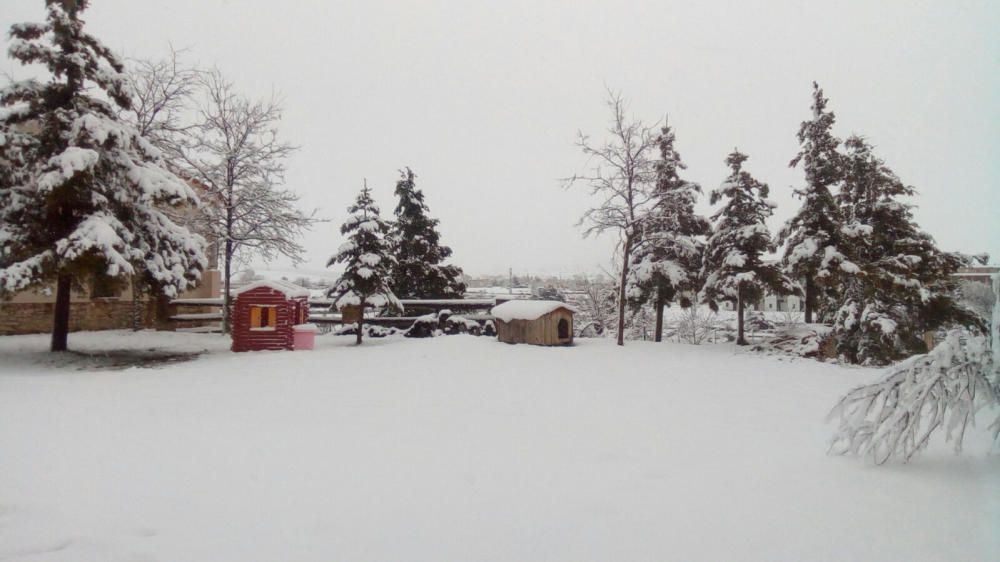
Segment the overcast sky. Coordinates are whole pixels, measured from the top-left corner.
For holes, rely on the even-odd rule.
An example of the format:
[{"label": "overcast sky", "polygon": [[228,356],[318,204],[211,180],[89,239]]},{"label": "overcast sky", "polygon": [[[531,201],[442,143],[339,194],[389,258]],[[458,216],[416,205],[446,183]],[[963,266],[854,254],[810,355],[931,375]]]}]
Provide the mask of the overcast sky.
[{"label": "overcast sky", "polygon": [[[612,239],[582,240],[575,222],[592,201],[584,189],[564,191],[558,179],[582,170],[585,160],[573,144],[577,129],[599,138],[607,124],[605,86],[622,91],[636,117],[652,122],[669,115],[689,178],[711,190],[727,175],[723,159],[735,146],[750,156],[746,169],[768,184],[779,207],[770,227],[774,230],[799,207],[790,190],[804,181],[801,170],[786,167],[797,151],[796,130],[809,113],[812,80],[821,83],[837,116],[836,134],[863,133],[904,181],[918,188],[916,218],[945,250],[1000,253],[1000,1],[714,2],[506,1],[502,2],[239,0],[93,0],[85,17],[89,31],[125,57],[165,57],[169,44],[190,50],[190,61],[220,67],[248,96],[261,97],[278,90],[286,100],[281,135],[301,148],[289,162],[288,186],[303,195],[303,205],[332,220],[306,237],[307,267],[322,267],[340,242],[338,226],[366,177],[387,216],[395,206],[392,194],[399,167],[412,166],[455,262],[471,274],[507,272],[561,274],[597,270],[608,263]],[[44,0],[1,0],[0,25],[44,19]],[[22,79],[28,73],[6,58],[0,69]]]}]

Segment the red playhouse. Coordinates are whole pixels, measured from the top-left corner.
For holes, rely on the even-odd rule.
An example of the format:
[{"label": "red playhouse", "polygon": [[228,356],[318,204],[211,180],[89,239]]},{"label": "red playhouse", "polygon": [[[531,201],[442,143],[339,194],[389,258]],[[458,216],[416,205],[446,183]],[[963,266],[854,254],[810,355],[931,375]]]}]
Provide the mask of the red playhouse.
[{"label": "red playhouse", "polygon": [[241,288],[235,292],[232,308],[232,351],[281,350],[312,349],[315,326],[307,324],[309,307],[308,302],[309,291],[304,288],[282,281],[258,281]]}]

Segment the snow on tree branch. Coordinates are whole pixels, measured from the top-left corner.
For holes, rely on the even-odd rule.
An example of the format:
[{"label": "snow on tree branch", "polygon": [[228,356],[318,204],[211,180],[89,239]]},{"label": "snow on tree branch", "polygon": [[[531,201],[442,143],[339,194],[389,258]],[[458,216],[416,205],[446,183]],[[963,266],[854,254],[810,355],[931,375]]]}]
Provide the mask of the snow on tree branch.
[{"label": "snow on tree branch", "polygon": [[[994,361],[990,347],[985,337],[953,329],[942,343],[926,354],[915,356],[890,369],[879,382],[859,387],[846,394],[831,411],[829,418],[839,418],[839,426],[829,449],[831,453],[869,456],[879,465],[892,458],[908,461],[926,447],[933,433],[944,428],[946,441],[953,441],[955,451],[960,453],[967,428],[975,423],[975,416],[980,409],[1000,407],[1000,371]],[[1000,434],[1000,414],[992,425],[995,440]]]}]

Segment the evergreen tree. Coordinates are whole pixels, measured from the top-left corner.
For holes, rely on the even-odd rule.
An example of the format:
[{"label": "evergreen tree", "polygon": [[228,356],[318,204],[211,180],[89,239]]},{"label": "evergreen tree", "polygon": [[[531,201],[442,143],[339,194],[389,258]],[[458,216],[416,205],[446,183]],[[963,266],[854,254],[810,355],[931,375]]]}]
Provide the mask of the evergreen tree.
[{"label": "evergreen tree", "polygon": [[762,255],[775,250],[765,221],[773,214],[774,204],[766,199],[769,188],[744,171],[742,166],[748,157],[736,150],[727,157],[726,162],[732,172],[719,188],[710,193],[710,202],[714,205],[725,198],[724,206],[712,217],[714,227],[705,251],[702,275],[705,280],[701,299],[717,311],[717,300],[735,302],[738,316],[738,345],[747,345],[744,335],[744,308],[747,302],[758,302],[767,290],[777,294],[791,294],[796,292],[794,284],[782,272],[779,265],[763,262]]},{"label": "evergreen tree", "polygon": [[345,264],[345,270],[327,296],[335,298],[335,306],[339,309],[354,305],[359,311],[356,339],[358,345],[362,343],[363,319],[365,308],[387,308],[401,311],[403,307],[390,288],[390,276],[394,261],[387,237],[389,225],[380,218],[380,210],[372,198],[366,182],[354,203],[348,209],[350,215],[339,231],[348,239],[338,249],[337,254],[330,258],[328,267],[338,263]]},{"label": "evergreen tree", "polygon": [[627,296],[633,309],[652,301],[656,314],[654,339],[658,342],[662,340],[663,309],[679,295],[681,307],[692,306],[687,294],[697,293],[699,287],[699,276],[705,237],[712,227],[706,218],[695,213],[694,206],[701,189],[698,184],[680,178],[679,171],[686,168],[674,146],[675,136],[669,125],[664,125],[657,139],[660,156],[653,164],[655,176],[652,198],[652,206],[642,222],[641,234],[627,281]]},{"label": "evergreen tree", "polygon": [[9,293],[56,280],[56,295],[51,350],[66,350],[69,322],[71,289],[98,278],[118,284],[128,275],[139,275],[170,297],[196,283],[204,266],[203,239],[175,222],[168,212],[182,206],[194,211],[199,201],[189,185],[166,168],[159,151],[117,116],[131,105],[120,61],[94,37],[84,31],[80,15],[89,3],[85,0],[47,0],[47,22],[12,25],[9,55],[23,64],[41,64],[52,75],[47,82],[32,80],[10,83],[0,94],[0,292]]},{"label": "evergreen tree", "polygon": [[409,169],[401,170],[401,179],[397,182],[395,191],[398,201],[395,211],[396,221],[392,224],[390,238],[393,246],[396,263],[392,270],[391,286],[396,294],[404,298],[433,299],[438,298],[462,298],[466,287],[460,280],[463,271],[458,267],[441,263],[453,254],[451,248],[440,244],[440,235],[437,231],[438,220],[430,218],[423,194],[415,185],[415,174]]},{"label": "evergreen tree", "polygon": [[840,355],[852,362],[873,365],[884,365],[911,355],[929,351],[923,334],[943,326],[955,324],[983,328],[982,320],[956,301],[954,273],[970,261],[966,256],[940,251],[931,236],[919,229],[913,219],[911,206],[897,199],[914,195],[914,188],[905,185],[883,161],[874,155],[871,145],[856,135],[847,140],[845,183],[838,198],[845,221],[843,232],[851,239],[852,255],[861,272],[847,280],[841,305],[836,314],[834,328]]},{"label": "evergreen tree", "polygon": [[826,109],[827,101],[822,90],[814,81],[813,88],[812,120],[802,122],[797,136],[800,143],[800,151],[790,163],[791,168],[801,163],[806,175],[806,186],[793,192],[804,201],[798,213],[787,222],[779,233],[779,244],[786,245],[782,260],[783,268],[788,275],[804,284],[804,313],[806,322],[811,323],[821,294],[825,296],[836,289],[844,273],[856,271],[856,267],[848,259],[840,229],[841,221],[840,211],[831,190],[840,183],[842,176],[841,154],[837,151],[841,142],[830,132],[835,120],[833,112]]}]

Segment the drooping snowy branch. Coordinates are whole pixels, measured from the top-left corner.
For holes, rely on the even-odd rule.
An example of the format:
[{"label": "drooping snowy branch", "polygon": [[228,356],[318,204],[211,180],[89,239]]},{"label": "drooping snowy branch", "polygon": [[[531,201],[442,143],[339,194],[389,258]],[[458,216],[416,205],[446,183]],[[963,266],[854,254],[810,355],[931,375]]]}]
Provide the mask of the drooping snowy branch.
[{"label": "drooping snowy branch", "polygon": [[[1000,371],[994,362],[989,343],[985,337],[952,330],[942,343],[926,354],[914,356],[887,371],[886,375],[878,382],[856,388],[844,396],[832,410],[829,417],[839,419],[839,427],[830,446],[831,453],[869,456],[880,465],[893,457],[907,461],[926,447],[935,432],[943,428],[946,440],[953,442],[955,451],[961,451],[966,429],[974,424],[977,412],[987,407],[1000,407]],[[992,425],[995,440],[1000,434],[1000,415]]]}]

